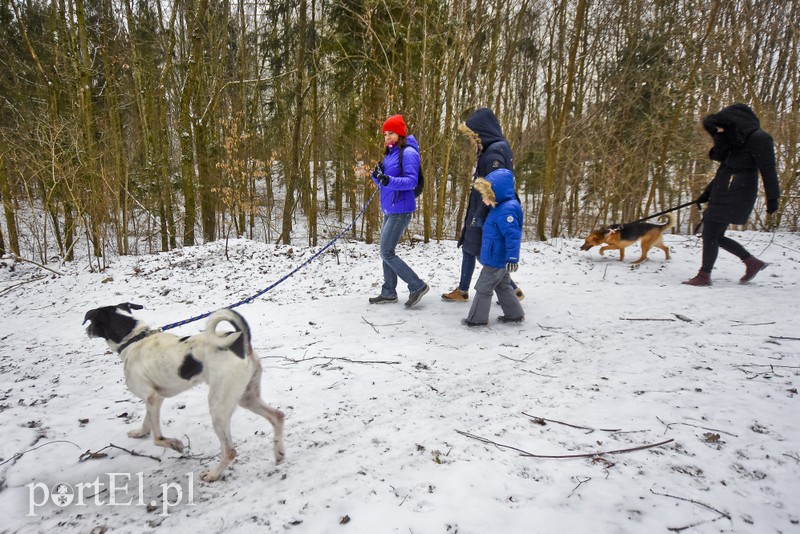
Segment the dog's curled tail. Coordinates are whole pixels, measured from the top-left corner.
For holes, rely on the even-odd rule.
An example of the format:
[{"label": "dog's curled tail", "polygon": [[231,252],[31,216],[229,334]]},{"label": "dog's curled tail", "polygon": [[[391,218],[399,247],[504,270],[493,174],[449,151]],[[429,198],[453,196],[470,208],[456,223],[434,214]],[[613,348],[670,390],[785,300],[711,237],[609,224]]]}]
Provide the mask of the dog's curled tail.
[{"label": "dog's curled tail", "polygon": [[675,226],[676,220],[674,214],[670,212],[665,215],[666,220],[668,221],[666,223],[662,225],[662,233],[665,232]]},{"label": "dog's curled tail", "polygon": [[[205,331],[208,337],[221,349],[230,349],[238,356],[242,358],[253,353],[251,342],[251,334],[249,326],[245,319],[241,315],[234,311],[226,308],[216,311],[209,317]],[[236,332],[224,332],[220,333],[216,331],[217,325],[222,322],[229,322],[234,328]]]}]

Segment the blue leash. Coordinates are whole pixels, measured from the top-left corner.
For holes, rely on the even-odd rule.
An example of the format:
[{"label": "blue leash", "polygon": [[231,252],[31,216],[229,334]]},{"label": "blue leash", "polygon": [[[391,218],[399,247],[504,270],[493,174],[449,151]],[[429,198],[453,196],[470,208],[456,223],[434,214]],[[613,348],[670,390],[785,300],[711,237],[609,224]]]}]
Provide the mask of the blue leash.
[{"label": "blue leash", "polygon": [[[351,229],[358,220],[364,213],[376,194],[380,189],[376,188],[361,210],[349,225],[315,254],[283,277],[269,286],[246,298],[236,303],[227,306],[227,309],[233,309],[244,304],[247,304],[266,293],[291,277],[297,272],[306,266],[319,256]],[[158,331],[164,331],[197,321],[209,316],[214,312],[206,312],[206,313],[177,322],[162,326]]]}]

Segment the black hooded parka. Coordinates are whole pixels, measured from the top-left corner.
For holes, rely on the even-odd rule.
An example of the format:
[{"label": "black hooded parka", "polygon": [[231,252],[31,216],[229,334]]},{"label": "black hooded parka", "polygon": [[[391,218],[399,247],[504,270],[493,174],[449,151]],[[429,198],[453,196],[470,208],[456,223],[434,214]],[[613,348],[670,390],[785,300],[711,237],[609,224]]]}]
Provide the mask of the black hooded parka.
[{"label": "black hooded parka", "polygon": [[[703,126],[715,142],[708,155],[711,159],[720,163],[714,178],[698,199],[699,202],[708,202],[708,207],[703,216],[704,221],[726,224],[746,224],[752,212],[758,195],[758,175],[760,171],[768,204],[772,203],[776,206],[781,193],[776,170],[776,160],[773,139],[769,134],[760,128],[760,121],[751,108],[744,104],[738,103],[725,108],[718,113],[706,116],[702,122]],[[723,128],[724,132],[717,132],[718,127]]]},{"label": "black hooded parka", "polygon": [[[470,115],[464,124],[480,138],[482,150],[478,153],[475,170],[473,174],[473,182],[478,178],[484,178],[493,171],[502,168],[513,171],[513,160],[511,148],[503,133],[497,117],[489,108],[480,108]],[[466,253],[475,256],[480,256],[482,236],[482,227],[489,209],[483,204],[480,193],[473,187],[471,191],[464,223],[458,243]]]}]

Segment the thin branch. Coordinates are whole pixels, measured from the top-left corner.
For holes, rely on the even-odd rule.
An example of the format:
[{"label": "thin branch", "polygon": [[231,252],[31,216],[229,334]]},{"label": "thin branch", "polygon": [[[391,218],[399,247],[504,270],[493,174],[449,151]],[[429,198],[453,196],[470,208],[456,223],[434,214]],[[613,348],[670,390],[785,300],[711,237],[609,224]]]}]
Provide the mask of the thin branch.
[{"label": "thin branch", "polygon": [[107,457],[102,451],[111,448],[121,450],[130,454],[133,456],[149,458],[161,463],[161,459],[155,456],[148,455],[139,453],[113,444],[110,444],[94,452],[88,450],[79,456],[79,462],[83,462],[89,459],[95,459]]},{"label": "thin branch", "polygon": [[57,275],[62,276],[65,274],[46,266],[35,261],[23,258],[13,253],[10,253],[11,258],[17,261],[30,263],[36,266],[49,271]]},{"label": "thin branch", "polygon": [[335,360],[338,361],[342,361],[350,363],[365,364],[380,364],[395,365],[403,363],[399,361],[364,360],[354,360],[349,358],[341,357],[319,356],[315,356],[313,357],[307,357],[297,360],[286,357],[282,358],[296,364],[318,359],[323,359],[331,361]]},{"label": "thin branch", "polygon": [[10,285],[0,290],[0,296],[10,292],[14,289],[23,285],[41,280],[47,277],[47,275],[42,275],[25,281]]},{"label": "thin branch", "polygon": [[653,321],[674,322],[675,320],[676,319],[668,318],[631,318],[621,317],[618,319],[622,320],[633,321]]},{"label": "thin branch", "polygon": [[556,420],[549,419],[529,414],[523,411],[522,414],[533,419],[537,423],[542,424],[539,422],[549,422],[559,424],[573,428],[591,431],[589,433],[593,432],[597,430],[605,432],[620,432],[622,429],[605,429],[601,428],[599,429],[595,428],[576,425]]},{"label": "thin branch", "polygon": [[535,454],[512,446],[501,444],[485,438],[466,432],[456,430],[456,432],[466,437],[480,441],[487,444],[491,444],[501,448],[505,448],[519,452],[522,456],[543,459],[564,459],[585,458],[622,453],[631,452],[653,448],[668,444],[674,441],[674,439],[665,440],[657,443],[644,445],[628,448],[605,451],[599,451],[587,453],[559,455],[547,455]]},{"label": "thin branch", "polygon": [[0,462],[0,466],[1,466],[11,461],[14,461],[20,458],[25,454],[46,446],[53,444],[60,443],[67,443],[76,446],[79,450],[81,447],[75,443],[71,441],[65,440],[53,440],[55,441],[50,441],[43,444],[21,452],[15,453],[12,457]]},{"label": "thin branch", "polygon": [[666,423],[658,417],[655,418],[660,422],[666,427],[665,432],[672,429],[672,426],[677,425],[681,425],[688,426],[701,429],[706,430],[710,432],[714,432],[728,435],[734,437],[738,437],[738,435],[732,433],[717,429],[705,427],[688,423],[679,422],[673,423]]},{"label": "thin branch", "polygon": [[[663,493],[654,492],[651,488],[650,492],[655,495],[667,497],[687,502],[701,506],[706,508],[717,513],[722,517],[731,520],[731,516],[727,513],[719,510],[704,503],[695,500]],[[668,530],[678,531],[671,528]]]}]

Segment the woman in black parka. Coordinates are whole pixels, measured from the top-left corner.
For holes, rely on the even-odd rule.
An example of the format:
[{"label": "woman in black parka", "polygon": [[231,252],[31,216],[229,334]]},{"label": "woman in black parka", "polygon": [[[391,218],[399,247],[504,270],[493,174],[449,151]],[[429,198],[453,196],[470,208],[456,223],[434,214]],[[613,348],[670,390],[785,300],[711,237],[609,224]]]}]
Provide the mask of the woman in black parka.
[{"label": "woman in black parka", "polygon": [[718,113],[706,116],[702,122],[704,128],[712,137],[714,144],[709,153],[711,159],[720,163],[714,178],[697,200],[697,204],[709,203],[703,217],[703,253],[701,269],[695,277],[682,283],[695,286],[711,286],[710,276],[720,247],[741,259],[747,268],[739,283],[746,283],[768,265],[752,255],[737,242],[725,236],[725,232],[730,224],[745,224],[753,210],[758,194],[758,175],[760,171],[767,201],[766,206],[768,214],[774,213],[779,207],[780,189],[776,169],[776,159],[772,136],[760,128],[760,121],[751,108],[744,104],[738,103],[725,108]]},{"label": "woman in black parka", "polygon": [[[473,112],[459,128],[472,142],[476,149],[476,164],[473,174],[473,185],[477,178],[484,178],[493,171],[499,169],[507,169],[513,171],[513,159],[510,145],[504,136],[498,119],[491,109],[483,107]],[[449,293],[441,294],[445,301],[467,302],[469,298],[469,289],[476,264],[476,257],[480,255],[482,238],[482,227],[489,210],[483,203],[481,193],[473,187],[471,190],[465,219],[457,246],[462,248],[462,267],[458,286]],[[511,285],[518,299],[522,300],[525,296],[512,280]]]}]

